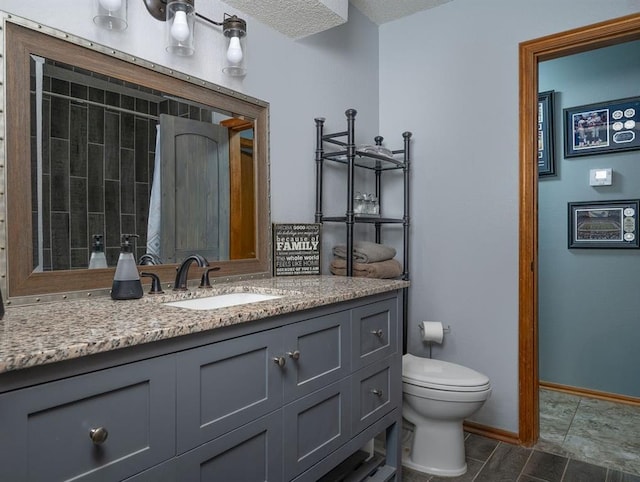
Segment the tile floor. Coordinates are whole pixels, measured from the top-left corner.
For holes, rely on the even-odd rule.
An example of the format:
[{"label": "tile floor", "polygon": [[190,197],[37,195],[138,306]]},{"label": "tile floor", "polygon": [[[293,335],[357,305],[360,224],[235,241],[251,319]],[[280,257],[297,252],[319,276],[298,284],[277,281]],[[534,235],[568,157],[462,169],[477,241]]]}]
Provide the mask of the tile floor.
[{"label": "tile floor", "polygon": [[612,468],[638,476],[640,481],[640,407],[624,404],[572,395],[545,389],[540,389],[540,439],[536,447],[540,450]]},{"label": "tile floor", "polygon": [[[403,468],[403,482],[640,482],[640,407],[635,407],[573,396],[541,389],[540,400],[540,411],[541,439],[534,448],[526,448],[467,433],[465,441],[468,470],[463,476],[451,478],[424,475],[407,468]],[[410,446],[412,432],[406,431],[402,446]]]}]

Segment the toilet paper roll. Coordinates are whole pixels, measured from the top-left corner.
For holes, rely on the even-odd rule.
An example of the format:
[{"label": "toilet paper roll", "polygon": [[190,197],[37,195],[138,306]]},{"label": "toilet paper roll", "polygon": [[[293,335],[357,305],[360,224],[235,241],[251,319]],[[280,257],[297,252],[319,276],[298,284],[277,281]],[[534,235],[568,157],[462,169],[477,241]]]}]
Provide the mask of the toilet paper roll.
[{"label": "toilet paper roll", "polygon": [[424,341],[436,343],[440,344],[443,340],[444,332],[444,328],[441,322],[433,321],[422,321],[420,326],[421,330],[422,340]]}]

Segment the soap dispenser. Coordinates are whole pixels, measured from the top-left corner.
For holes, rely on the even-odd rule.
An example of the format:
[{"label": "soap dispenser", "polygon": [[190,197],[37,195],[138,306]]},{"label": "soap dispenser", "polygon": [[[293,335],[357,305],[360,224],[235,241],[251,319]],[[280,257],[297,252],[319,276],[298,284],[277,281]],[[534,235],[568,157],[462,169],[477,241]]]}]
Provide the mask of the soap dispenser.
[{"label": "soap dispenser", "polygon": [[93,239],[92,250],[89,262],[89,269],[106,268],[108,267],[107,264],[102,241],[102,234],[94,234]]},{"label": "soap dispenser", "polygon": [[138,235],[124,234],[122,236],[121,251],[119,255],[112,287],[111,294],[112,299],[117,300],[140,299],[143,295],[143,291],[142,286],[130,243],[130,239]]}]

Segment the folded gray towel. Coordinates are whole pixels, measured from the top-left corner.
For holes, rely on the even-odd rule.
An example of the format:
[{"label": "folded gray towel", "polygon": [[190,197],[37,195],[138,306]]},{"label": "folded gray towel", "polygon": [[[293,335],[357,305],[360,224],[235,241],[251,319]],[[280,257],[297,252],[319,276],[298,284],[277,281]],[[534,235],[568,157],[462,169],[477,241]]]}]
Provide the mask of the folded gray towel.
[{"label": "folded gray towel", "polygon": [[[369,263],[383,261],[394,258],[396,254],[395,248],[380,244],[364,241],[353,242],[353,258],[354,262],[363,263]],[[340,258],[346,259],[347,251],[345,245],[338,245],[333,248],[333,255]]]},{"label": "folded gray towel", "polygon": [[[353,276],[356,277],[379,278],[386,279],[399,277],[403,271],[401,264],[395,259],[385,260],[385,261],[370,263],[353,263]],[[346,276],[346,260],[338,258],[335,258],[330,265],[330,272],[335,275]]]}]

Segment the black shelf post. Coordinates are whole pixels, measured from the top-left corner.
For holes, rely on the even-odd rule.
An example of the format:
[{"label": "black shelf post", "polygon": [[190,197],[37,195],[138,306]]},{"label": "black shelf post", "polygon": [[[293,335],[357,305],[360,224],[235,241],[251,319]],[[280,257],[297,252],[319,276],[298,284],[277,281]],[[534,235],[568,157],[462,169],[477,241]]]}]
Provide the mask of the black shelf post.
[{"label": "black shelf post", "polygon": [[[403,280],[409,280],[410,237],[410,182],[410,140],[413,133],[406,131],[402,134],[404,139],[404,162],[403,171],[404,193],[403,233],[404,246],[403,267]],[[409,292],[408,288],[403,288],[403,355],[407,353],[408,310],[408,300]]]},{"label": "black shelf post", "polygon": [[315,154],[316,170],[316,200],[315,223],[322,223],[322,197],[323,187],[322,182],[323,172],[323,133],[325,118],[320,117],[315,118],[316,128],[316,150]]}]

